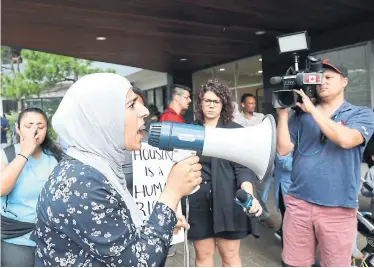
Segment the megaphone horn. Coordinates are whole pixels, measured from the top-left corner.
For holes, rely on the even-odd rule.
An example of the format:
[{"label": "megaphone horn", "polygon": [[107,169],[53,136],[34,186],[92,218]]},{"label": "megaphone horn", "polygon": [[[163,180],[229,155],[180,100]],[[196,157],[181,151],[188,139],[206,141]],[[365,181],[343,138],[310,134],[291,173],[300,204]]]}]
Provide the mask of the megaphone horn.
[{"label": "megaphone horn", "polygon": [[273,171],[274,161],[276,150],[276,125],[273,115],[267,115],[260,124],[251,127],[234,129],[207,127],[196,125],[184,124],[168,122],[156,123],[151,124],[149,134],[148,143],[152,146],[157,147],[163,150],[171,151],[179,149],[197,152],[205,156],[219,158],[238,163],[252,170],[257,176],[260,181],[269,177]]}]

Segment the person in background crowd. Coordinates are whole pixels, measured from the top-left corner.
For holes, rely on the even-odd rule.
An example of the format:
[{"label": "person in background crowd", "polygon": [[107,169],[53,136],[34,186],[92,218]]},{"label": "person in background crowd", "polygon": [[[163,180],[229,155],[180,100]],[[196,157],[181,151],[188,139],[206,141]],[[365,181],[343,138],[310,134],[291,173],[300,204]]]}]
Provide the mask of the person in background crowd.
[{"label": "person in background crowd", "polygon": [[18,142],[17,127],[17,123],[15,123],[12,129],[12,131],[10,139],[11,139],[10,144],[17,144]]},{"label": "person in background crowd", "polygon": [[189,87],[181,85],[173,85],[172,90],[172,100],[170,104],[161,115],[160,118],[160,122],[167,121],[171,122],[184,123],[183,116],[182,118],[183,113],[187,110],[192,100],[191,99],[191,90]]},{"label": "person in background crowd", "polygon": [[[372,188],[374,185],[374,136],[373,134],[367,145],[363,154],[363,158],[364,162],[368,165],[368,169],[369,168],[364,177],[364,179]],[[374,193],[370,191],[364,187],[362,187],[361,190],[361,194],[365,197],[371,198],[370,207],[370,212],[372,213],[371,218],[372,220],[374,216]],[[352,255],[355,259],[362,260],[364,257],[361,251],[358,249],[357,244],[357,236],[358,232],[356,232],[353,248],[353,253]]]},{"label": "person in background crowd", "polygon": [[[35,229],[36,211],[37,200],[41,190],[55,166],[61,158],[62,153],[49,137],[48,134],[49,125],[47,117],[43,111],[37,108],[29,108],[22,111],[19,115],[17,132],[19,136],[19,143],[5,149],[6,151],[15,150],[7,155],[5,151],[1,149],[1,212],[2,228],[1,233],[2,237],[1,248],[1,266],[5,267],[14,266],[18,266],[27,267],[34,266],[35,242],[30,239],[31,232]],[[12,153],[14,159],[9,159]]]},{"label": "person in background crowd", "polygon": [[149,113],[150,111],[149,119],[150,123],[157,122],[160,120],[161,113],[159,111],[156,105],[152,104],[150,105],[149,106]]},{"label": "person in background crowd", "polygon": [[[364,179],[366,181],[373,187],[374,185],[374,134],[369,141],[365,150],[363,156],[365,162],[368,166],[369,170],[366,173]],[[361,190],[361,194],[366,197],[370,197],[371,199],[371,213],[372,211],[374,217],[374,194],[364,187],[362,187]]]},{"label": "person in background crowd", "polygon": [[[241,104],[242,112],[235,116],[233,121],[239,124],[244,127],[249,127],[254,126],[261,123],[264,118],[264,114],[255,112],[256,108],[256,100],[255,96],[249,93],[241,95]],[[275,223],[270,215],[268,207],[266,201],[266,197],[268,193],[268,189],[270,188],[271,178],[266,178],[267,181],[263,182],[256,180],[255,185],[256,196],[260,202],[262,209],[263,207],[263,212],[260,221],[262,223],[266,226],[270,228],[275,228]]]},{"label": "person in background crowd", "polygon": [[[202,165],[202,182],[199,190],[195,193],[188,196],[189,204],[189,219],[190,229],[188,233],[188,239],[193,241],[195,250],[196,266],[198,267],[215,265],[213,259],[216,246],[217,246],[224,267],[230,266],[235,267],[241,266],[240,249],[240,239],[244,238],[250,234],[256,235],[255,225],[254,221],[245,214],[240,206],[233,202],[237,190],[242,189],[253,196],[253,191],[252,184],[257,179],[255,174],[247,168],[236,163],[221,159],[201,156],[200,161]],[[240,125],[232,122],[234,109],[232,102],[231,93],[227,86],[222,83],[218,80],[210,80],[198,90],[196,101],[196,114],[197,124],[209,127],[232,128],[240,128]],[[250,212],[257,217],[261,215],[262,209],[257,199],[254,198]],[[186,199],[183,206],[186,213]]]},{"label": "person in background crowd", "polygon": [[235,122],[243,126],[244,127],[248,127],[256,125],[262,122],[264,118],[264,114],[255,112],[256,108],[256,98],[253,94],[247,93],[246,93],[241,96],[241,106],[242,112],[237,114],[235,118],[234,119]]},{"label": "person in background crowd", "polygon": [[[291,183],[291,177],[292,163],[293,159],[291,154],[287,156],[282,156],[276,153],[275,159],[274,180],[274,198],[276,206],[277,211],[281,212],[282,219],[280,228],[275,233],[275,237],[280,240],[283,245],[282,234],[282,230],[284,217],[286,208],[284,198],[286,194]],[[289,109],[289,115],[291,115],[295,112],[291,109]]]},{"label": "person in background crowd", "polygon": [[5,148],[6,147],[8,142],[7,141],[7,130],[8,132],[10,125],[9,127],[9,122],[6,117],[5,112],[1,118],[1,149]]},{"label": "person in background crowd", "polygon": [[308,96],[301,90],[296,90],[303,101],[296,104],[303,112],[293,114],[289,120],[288,109],[277,109],[278,116],[277,147],[278,154],[282,156],[293,155],[293,165],[291,173],[291,184],[285,197],[286,209],[283,227],[283,246],[282,259],[285,266],[309,266],[314,263],[317,241],[319,246],[321,263],[322,267],[341,266],[347,267],[351,265],[352,245],[357,226],[358,191],[361,175],[360,169],[362,157],[362,153],[374,130],[374,114],[369,108],[355,106],[345,101],[344,91],[348,83],[348,70],[344,65],[331,63],[327,60],[323,60],[323,84],[317,87],[318,102],[315,106]]},{"label": "person in background crowd", "polygon": [[284,198],[286,194],[291,183],[292,157],[293,155],[283,156],[276,154],[275,162],[274,181],[274,195],[277,211],[281,212],[282,219],[280,228],[278,230],[275,234],[276,237],[281,240],[283,245],[282,232],[283,222],[286,209]]},{"label": "person in background crowd", "polygon": [[123,165],[127,155],[125,151],[140,150],[144,134],[141,130],[149,111],[138,101],[138,96],[132,91],[132,87],[128,80],[120,75],[109,73],[97,73],[84,76],[71,86],[60,104],[53,118],[53,126],[55,131],[68,145],[67,155],[54,170],[41,192],[37,208],[37,223],[35,266],[159,266],[165,260],[166,251],[170,244],[174,228],[188,227],[182,217],[178,224],[175,212],[181,198],[190,193],[201,181],[201,168],[198,157],[194,156],[178,163],[172,168],[163,191],[148,220],[144,223],[142,215],[135,201],[127,189],[121,183],[124,179]]},{"label": "person in background crowd", "polygon": [[[169,106],[163,112],[159,117],[159,122],[167,121],[169,122],[184,123],[184,120],[182,116],[184,112],[188,109],[189,105],[191,102],[191,89],[186,86],[176,84],[172,86],[172,100]],[[167,256],[170,257],[174,256],[176,253],[176,249],[173,245],[169,250]]]}]

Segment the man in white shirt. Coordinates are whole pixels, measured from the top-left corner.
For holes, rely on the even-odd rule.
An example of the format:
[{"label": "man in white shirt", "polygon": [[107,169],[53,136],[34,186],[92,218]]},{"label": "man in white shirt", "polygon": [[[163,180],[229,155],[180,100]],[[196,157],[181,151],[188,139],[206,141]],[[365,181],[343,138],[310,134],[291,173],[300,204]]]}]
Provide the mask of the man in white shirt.
[{"label": "man in white shirt", "polygon": [[[233,121],[245,127],[250,127],[261,123],[264,118],[264,114],[255,112],[256,106],[256,97],[250,93],[242,94],[241,100],[241,104],[242,112],[236,114]],[[270,216],[266,201],[263,200],[264,192],[266,187],[266,182],[261,183],[258,180],[255,184],[257,198],[260,202],[263,209],[263,212],[260,219],[267,227],[271,228],[275,228],[275,224]],[[272,178],[267,178],[270,179]]]},{"label": "man in white shirt", "polygon": [[255,112],[256,106],[256,100],[255,96],[249,93],[245,93],[247,94],[243,94],[241,98],[241,102],[242,112],[237,114],[236,115],[234,119],[235,122],[245,127],[253,126],[258,124],[261,123],[264,118],[264,114]]}]

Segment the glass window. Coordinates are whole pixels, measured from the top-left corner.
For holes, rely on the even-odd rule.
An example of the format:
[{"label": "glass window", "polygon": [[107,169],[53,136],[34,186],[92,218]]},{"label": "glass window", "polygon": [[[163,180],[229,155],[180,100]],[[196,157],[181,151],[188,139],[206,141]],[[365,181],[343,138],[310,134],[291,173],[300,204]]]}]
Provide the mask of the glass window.
[{"label": "glass window", "polygon": [[347,87],[345,90],[345,96],[346,100],[354,105],[365,106],[371,107],[370,73],[369,64],[370,55],[367,44],[357,46],[319,53],[316,53],[316,56],[325,59],[329,59],[333,63],[341,63],[347,66],[349,72],[348,75],[349,82]]},{"label": "glass window", "polygon": [[42,110],[47,114],[48,118],[51,118],[53,116],[57,109],[62,99],[63,98],[46,98],[42,99]]},{"label": "glass window", "polygon": [[150,105],[154,104],[154,90],[152,89],[148,90],[147,91],[147,95],[148,105]]},{"label": "glass window", "polygon": [[194,92],[199,89],[201,88],[201,86],[207,82],[207,80],[211,79],[213,76],[213,69],[206,69],[204,70],[203,70],[193,73],[193,90]]},{"label": "glass window", "polygon": [[368,56],[370,68],[370,82],[371,104],[371,108],[373,108],[374,110],[374,39],[370,44],[371,50],[371,52],[369,47],[369,49]]},{"label": "glass window", "polygon": [[262,71],[262,60],[260,54],[252,57],[241,60],[237,62],[237,74],[236,97],[239,109],[241,111],[241,106],[240,104],[241,100],[241,96],[246,93],[250,93],[256,97],[256,112],[264,112],[263,104],[264,102],[264,95]]},{"label": "glass window", "polygon": [[193,75],[193,85],[194,91],[201,87],[202,84],[213,77],[219,78],[227,84],[232,91],[234,101],[240,106],[240,100],[243,93],[250,93],[257,97],[257,111],[263,112],[264,94],[262,79],[262,60],[260,55],[252,57],[214,67],[196,72]]},{"label": "glass window", "polygon": [[42,109],[42,106],[41,99],[24,99],[26,100],[22,100],[22,108],[25,109],[34,107]]},{"label": "glass window", "polygon": [[164,101],[163,93],[163,89],[161,86],[160,88],[156,88],[155,91],[155,104],[157,107],[159,111],[163,111],[164,109],[164,104],[163,99]]},{"label": "glass window", "polygon": [[166,86],[163,87],[163,91],[164,101],[163,99],[164,103],[164,108],[166,108],[169,104],[169,100],[168,91]]},{"label": "glass window", "polygon": [[227,64],[221,65],[213,68],[213,71],[211,75],[212,75],[216,78],[217,78],[223,82],[230,88],[234,87],[235,85],[235,63],[229,63]]},{"label": "glass window", "polygon": [[237,73],[237,82],[236,86],[241,86],[250,85],[261,84],[262,86],[262,66],[261,57],[260,55],[249,58],[248,58],[238,61],[237,66],[238,64]]},{"label": "glass window", "polygon": [[22,100],[22,109],[33,108],[31,107],[39,108],[45,112],[48,118],[52,117],[56,111],[59,105],[62,100],[62,97],[52,97],[50,98],[42,98],[28,99]]}]

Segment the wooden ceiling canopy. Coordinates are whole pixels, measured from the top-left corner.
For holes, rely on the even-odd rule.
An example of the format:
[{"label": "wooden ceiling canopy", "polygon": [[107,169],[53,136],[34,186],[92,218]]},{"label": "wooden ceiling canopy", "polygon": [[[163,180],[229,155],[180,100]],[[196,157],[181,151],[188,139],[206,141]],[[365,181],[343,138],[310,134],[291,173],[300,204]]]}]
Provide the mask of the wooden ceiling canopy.
[{"label": "wooden ceiling canopy", "polygon": [[[304,30],[308,30],[311,35],[319,34],[373,17],[374,7],[373,0],[318,0],[310,1],[290,0],[286,1],[272,0],[114,0],[3,0],[1,9],[2,23],[2,45],[7,45],[94,60],[108,62],[164,72],[191,70],[197,70],[240,58],[257,54],[263,49],[273,46],[277,35]],[[105,41],[95,40],[100,36],[106,37]],[[264,35],[255,35],[260,31],[265,31]],[[188,60],[181,62],[181,57]]]}]

